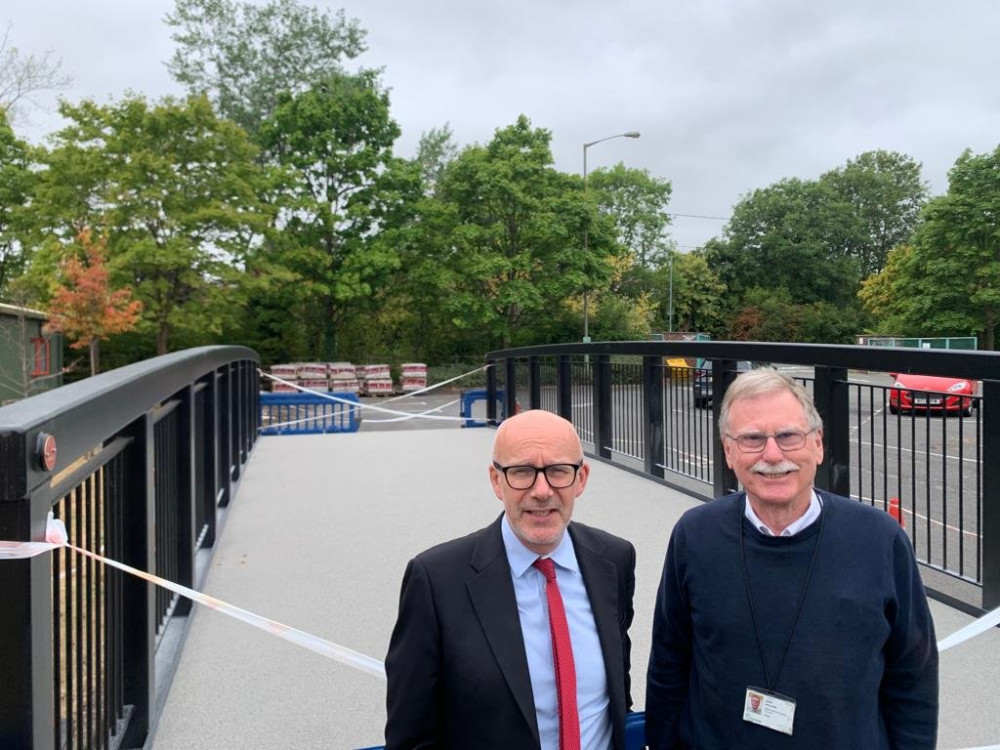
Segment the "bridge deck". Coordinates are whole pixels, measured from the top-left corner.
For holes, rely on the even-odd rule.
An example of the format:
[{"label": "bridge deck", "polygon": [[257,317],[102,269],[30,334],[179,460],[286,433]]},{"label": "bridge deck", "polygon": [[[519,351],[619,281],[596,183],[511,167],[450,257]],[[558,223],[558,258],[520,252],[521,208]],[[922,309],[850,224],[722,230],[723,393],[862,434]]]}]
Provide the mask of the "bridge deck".
[{"label": "bridge deck", "polygon": [[[383,660],[395,616],[400,579],[407,559],[432,544],[476,529],[492,521],[501,509],[487,482],[492,429],[441,429],[261,438],[247,467],[203,590],[225,601]],[[154,750],[286,748],[355,748],[381,743],[384,720],[384,681],[329,660],[212,611],[195,607],[186,645],[154,738]],[[576,506],[575,517],[631,539],[638,553],[633,640],[633,696],[638,709],[644,707],[644,672],[648,656],[653,603],[669,532],[679,515],[698,501],[616,467],[594,461],[590,485]],[[994,678],[1000,671],[1000,632],[994,630],[942,654],[942,714],[939,747],[948,750],[1000,743],[1000,716]],[[939,639],[972,621],[970,617],[932,601]]]}]

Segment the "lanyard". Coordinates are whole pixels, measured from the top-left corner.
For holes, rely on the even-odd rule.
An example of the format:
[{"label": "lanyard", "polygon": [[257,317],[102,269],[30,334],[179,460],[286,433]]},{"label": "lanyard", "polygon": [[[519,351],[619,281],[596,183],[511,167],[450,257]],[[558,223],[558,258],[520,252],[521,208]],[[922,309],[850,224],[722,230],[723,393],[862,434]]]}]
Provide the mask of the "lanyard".
[{"label": "lanyard", "polygon": [[[814,548],[791,627],[782,652],[773,682],[770,678],[761,642],[754,604],[750,586],[749,566],[745,550],[744,517],[744,509],[741,505],[737,504],[739,512],[740,548],[744,574],[744,581],[758,653],[768,690],[774,690],[778,680],[803,608],[805,598],[813,572],[819,547],[825,514],[820,512],[819,523]],[[749,502],[747,497],[744,502]]]}]

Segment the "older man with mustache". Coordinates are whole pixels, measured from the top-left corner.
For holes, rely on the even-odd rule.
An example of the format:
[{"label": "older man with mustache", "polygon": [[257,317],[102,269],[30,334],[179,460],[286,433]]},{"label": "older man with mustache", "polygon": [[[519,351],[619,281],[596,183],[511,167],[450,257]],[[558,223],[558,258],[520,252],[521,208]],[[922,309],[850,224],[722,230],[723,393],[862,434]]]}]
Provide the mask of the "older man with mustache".
[{"label": "older man with mustache", "polygon": [[938,701],[938,662],[933,624],[909,539],[896,521],[872,507],[816,489],[812,484],[824,454],[822,422],[809,396],[799,383],[770,368],[739,375],[725,394],[719,417],[726,459],[745,490],[688,511],[673,529],[654,611],[653,636],[646,691],[647,741],[652,750],[739,748],[767,750],[790,748],[929,749],[936,745]]}]

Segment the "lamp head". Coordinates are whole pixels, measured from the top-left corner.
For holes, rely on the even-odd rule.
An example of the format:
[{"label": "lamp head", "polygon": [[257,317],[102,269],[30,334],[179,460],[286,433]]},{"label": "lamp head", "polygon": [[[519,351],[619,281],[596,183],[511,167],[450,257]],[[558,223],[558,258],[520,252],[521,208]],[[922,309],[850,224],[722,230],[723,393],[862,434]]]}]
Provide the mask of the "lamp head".
[{"label": "lamp head", "polygon": [[630,131],[623,133],[623,137],[631,138],[635,139],[640,137],[640,133],[637,131]]}]

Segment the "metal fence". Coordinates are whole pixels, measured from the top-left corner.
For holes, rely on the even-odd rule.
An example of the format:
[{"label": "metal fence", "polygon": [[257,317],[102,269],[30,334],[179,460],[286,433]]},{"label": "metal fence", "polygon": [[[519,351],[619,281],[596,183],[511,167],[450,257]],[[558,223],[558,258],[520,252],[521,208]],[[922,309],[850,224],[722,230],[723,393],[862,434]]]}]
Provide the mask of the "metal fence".
[{"label": "metal fence", "polygon": [[[64,521],[73,545],[189,586],[199,585],[235,486],[256,439],[258,423],[258,355],[243,347],[205,347],[156,358],[94,377],[0,409],[0,540],[33,542],[43,538],[48,511]],[[0,612],[0,748],[132,748],[144,745],[166,689],[165,675],[171,672],[190,602],[67,549],[34,557],[0,562],[0,583],[7,605]]]},{"label": "metal fence", "polygon": [[[824,422],[824,461],[817,473],[816,485],[886,510],[897,500],[931,594],[971,612],[1000,605],[1000,505],[985,488],[1000,486],[1000,464],[982,461],[1000,448],[1000,353],[891,349],[869,347],[718,342],[618,342],[520,348],[487,353],[487,388],[503,388],[507,407],[542,408],[561,414],[574,423],[591,456],[610,461],[706,500],[738,489],[735,476],[726,465],[717,425],[719,403],[741,360],[770,364],[786,370],[810,391]],[[980,382],[968,413],[962,408],[953,415],[922,411],[892,413],[887,405],[894,380],[889,374],[898,372],[959,377]],[[699,372],[711,380],[716,397],[709,408],[697,408],[693,386]],[[681,358],[705,363],[705,370],[667,365]]]}]

